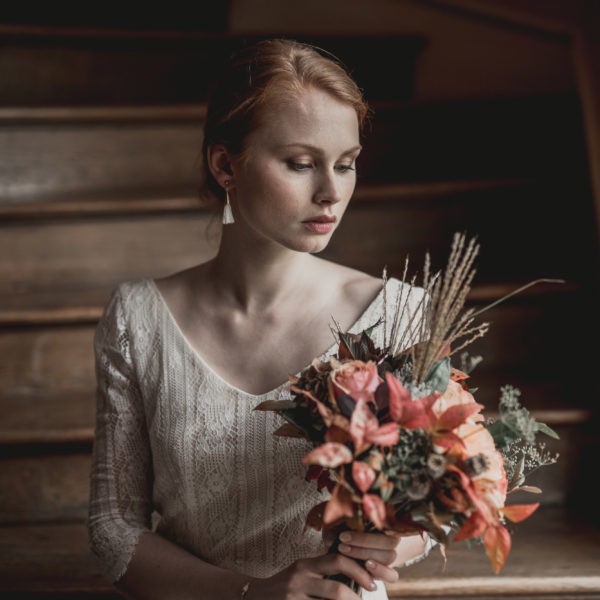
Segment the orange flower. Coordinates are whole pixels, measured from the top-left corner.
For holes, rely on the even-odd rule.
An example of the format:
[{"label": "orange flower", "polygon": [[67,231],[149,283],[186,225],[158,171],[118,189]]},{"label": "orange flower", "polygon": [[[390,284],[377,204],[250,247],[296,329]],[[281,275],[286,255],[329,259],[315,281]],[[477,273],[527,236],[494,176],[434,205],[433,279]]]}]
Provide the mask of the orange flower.
[{"label": "orange flower", "polygon": [[497,510],[503,507],[506,499],[507,482],[502,455],[497,451],[493,438],[487,429],[480,424],[466,423],[458,428],[457,434],[463,441],[465,447],[452,449],[459,451],[464,459],[480,455],[485,455],[488,466],[485,470],[471,478],[478,495]]},{"label": "orange flower", "polygon": [[[473,395],[462,387],[457,381],[450,379],[444,393],[440,396],[432,407],[434,414],[439,417],[442,414],[449,408],[453,406],[470,404],[475,403]],[[483,414],[477,413],[468,417],[465,422],[468,423],[475,423],[484,420]]]}]

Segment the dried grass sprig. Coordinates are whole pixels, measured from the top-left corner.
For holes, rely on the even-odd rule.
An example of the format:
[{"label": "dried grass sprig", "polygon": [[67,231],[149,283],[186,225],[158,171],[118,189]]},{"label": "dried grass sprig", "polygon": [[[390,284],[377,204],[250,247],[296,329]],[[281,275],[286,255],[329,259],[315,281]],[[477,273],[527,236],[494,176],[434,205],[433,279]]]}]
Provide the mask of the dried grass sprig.
[{"label": "dried grass sprig", "polygon": [[[472,282],[476,274],[474,263],[480,249],[475,236],[468,241],[463,233],[454,233],[451,248],[445,269],[432,274],[430,254],[426,253],[423,267],[422,288],[423,292],[415,307],[410,301],[411,292],[416,286],[416,275],[407,283],[409,259],[405,259],[402,277],[402,285],[394,306],[389,343],[385,326],[384,343],[393,355],[399,355],[409,344],[413,367],[413,381],[416,385],[422,382],[432,367],[442,355],[452,356],[486,334],[489,329],[489,322],[474,324],[475,318],[501,302],[538,283],[564,283],[564,280],[543,278],[531,282],[500,298],[481,309],[465,308],[465,304],[470,293]],[[384,320],[387,325],[387,290],[384,290]],[[387,268],[384,268],[384,287],[387,282]]]}]

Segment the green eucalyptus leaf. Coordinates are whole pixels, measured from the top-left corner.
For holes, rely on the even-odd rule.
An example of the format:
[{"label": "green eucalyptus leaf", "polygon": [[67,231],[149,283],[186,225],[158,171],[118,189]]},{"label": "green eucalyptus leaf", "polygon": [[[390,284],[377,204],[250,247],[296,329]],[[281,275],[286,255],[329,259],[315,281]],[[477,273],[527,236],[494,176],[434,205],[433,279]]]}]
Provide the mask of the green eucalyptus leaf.
[{"label": "green eucalyptus leaf", "polygon": [[511,428],[502,420],[498,420],[485,426],[488,431],[492,436],[496,447],[501,448],[506,447],[518,440],[521,436]]},{"label": "green eucalyptus leaf", "polygon": [[536,422],[536,427],[537,431],[541,432],[555,439],[560,439],[559,436],[554,430],[544,423],[538,422]]},{"label": "green eucalyptus leaf", "polygon": [[451,370],[450,357],[446,357],[433,364],[425,378],[425,382],[431,390],[443,393],[446,391],[450,377]]}]

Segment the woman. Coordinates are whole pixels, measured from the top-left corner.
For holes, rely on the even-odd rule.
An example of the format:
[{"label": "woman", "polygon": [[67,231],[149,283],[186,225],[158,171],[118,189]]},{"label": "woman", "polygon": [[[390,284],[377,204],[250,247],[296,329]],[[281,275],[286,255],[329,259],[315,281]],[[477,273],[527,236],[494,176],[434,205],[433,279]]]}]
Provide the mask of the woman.
[{"label": "woman", "polygon": [[[342,573],[365,588],[364,598],[387,598],[383,583],[398,579],[395,568],[425,554],[430,543],[418,536],[352,533],[337,555],[326,555],[327,545],[317,531],[302,532],[307,511],[323,499],[313,484],[305,481],[301,458],[309,449],[306,441],[272,436],[281,421],[274,413],[252,411],[260,402],[285,396],[289,373],[299,373],[315,358],[334,354],[329,325],[332,314],[345,330],[360,331],[379,319],[382,307],[381,279],[313,256],[325,248],[342,218],[354,190],[361,128],[368,110],[357,87],[341,66],[311,47],[284,40],[268,40],[239,52],[224,72],[209,104],[203,149],[206,187],[224,206],[224,226],[217,255],[209,261],[158,280],[142,279],[119,283],[108,302],[94,338],[98,384],[97,420],[92,472],[89,526],[91,548],[103,573],[122,592],[133,598],[229,599],[264,600],[319,598],[358,599],[349,587],[325,576]],[[402,282],[391,277],[386,292],[395,294]],[[154,529],[151,524],[152,511],[161,518]]]}]

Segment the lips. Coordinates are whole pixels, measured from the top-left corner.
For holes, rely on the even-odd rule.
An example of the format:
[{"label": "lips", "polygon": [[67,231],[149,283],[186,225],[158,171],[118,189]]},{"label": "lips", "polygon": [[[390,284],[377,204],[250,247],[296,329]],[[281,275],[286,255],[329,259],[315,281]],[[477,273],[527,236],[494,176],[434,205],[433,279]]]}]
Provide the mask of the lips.
[{"label": "lips", "polygon": [[302,221],[305,223],[333,223],[338,219],[334,216],[321,215]]}]

